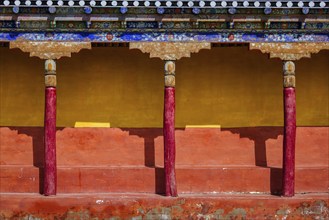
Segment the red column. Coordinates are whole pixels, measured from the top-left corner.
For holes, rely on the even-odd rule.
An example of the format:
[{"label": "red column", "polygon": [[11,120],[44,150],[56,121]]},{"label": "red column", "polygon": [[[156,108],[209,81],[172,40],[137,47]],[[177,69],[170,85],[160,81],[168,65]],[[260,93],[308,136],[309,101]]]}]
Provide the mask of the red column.
[{"label": "red column", "polygon": [[295,84],[295,67],[293,61],[288,61],[284,63],[284,129],[283,152],[283,184],[282,195],[285,196],[290,197],[294,196],[295,174],[295,149],[296,127],[296,107]]},{"label": "red column", "polygon": [[165,180],[165,184],[166,196],[172,196],[176,197],[177,195],[176,181],[175,168],[175,63],[172,61],[166,61],[165,68],[165,80],[164,103],[164,115],[163,124],[164,146],[164,162]]},{"label": "red column", "polygon": [[44,176],[44,195],[48,196],[51,195],[56,195],[57,181],[56,155],[56,74],[56,65],[55,61],[51,60],[47,60],[45,64],[46,73],[45,74],[45,82],[46,86],[45,91],[45,104],[44,127],[44,143],[45,153]]}]

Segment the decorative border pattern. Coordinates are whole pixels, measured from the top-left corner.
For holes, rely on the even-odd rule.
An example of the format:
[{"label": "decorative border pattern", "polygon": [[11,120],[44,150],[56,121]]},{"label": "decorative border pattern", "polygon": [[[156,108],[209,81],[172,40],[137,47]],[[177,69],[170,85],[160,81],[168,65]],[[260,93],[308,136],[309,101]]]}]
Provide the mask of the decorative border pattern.
[{"label": "decorative border pattern", "polygon": [[158,32],[141,33],[125,32],[111,32],[89,33],[84,32],[80,33],[50,33],[46,32],[30,33],[6,32],[0,32],[0,41],[11,41],[19,39],[34,41],[76,41],[80,42],[85,41],[99,43],[97,42],[106,43],[140,42],[202,42],[225,43],[239,43],[262,42],[329,42],[329,33],[318,34],[284,33],[269,34],[265,33],[236,33],[222,32],[224,33],[215,32],[211,33],[207,32],[203,33],[197,32],[174,32],[170,33]]},{"label": "decorative border pattern", "polygon": [[133,1],[131,0],[114,0],[110,2],[105,0],[100,1],[90,0],[73,1],[73,0],[68,1],[66,0],[56,0],[42,1],[40,0],[27,2],[27,3],[19,0],[15,1],[4,0],[0,2],[0,6],[5,7],[19,7],[17,6],[26,7],[55,7],[59,8],[68,7],[80,7],[107,8],[129,7],[140,8],[160,7],[175,8],[190,8],[194,7],[203,8],[273,8],[324,8],[328,7],[328,1],[302,1],[298,0],[282,1],[261,1],[235,0],[219,1],[209,0],[193,1],[171,0],[164,1],[156,0]]}]

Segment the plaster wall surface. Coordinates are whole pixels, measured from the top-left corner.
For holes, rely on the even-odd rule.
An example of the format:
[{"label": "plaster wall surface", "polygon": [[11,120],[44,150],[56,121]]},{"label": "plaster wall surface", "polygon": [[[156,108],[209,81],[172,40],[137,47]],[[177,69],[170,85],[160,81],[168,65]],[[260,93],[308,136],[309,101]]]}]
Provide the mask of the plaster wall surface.
[{"label": "plaster wall surface", "polygon": [[[177,129],[175,133],[176,139],[176,166],[178,193],[249,192],[280,194],[282,178],[282,127],[261,127],[249,128],[203,129]],[[122,192],[164,193],[163,146],[163,138],[161,129],[81,128],[64,128],[57,131],[57,139],[58,193],[81,193]],[[23,192],[37,193],[42,185],[44,157],[43,144],[43,128],[20,127],[14,128],[2,127],[0,131],[0,193]],[[296,193],[315,192],[328,192],[329,181],[328,174],[329,136],[327,127],[298,127],[296,143]]]},{"label": "plaster wall surface", "polygon": [[[267,55],[262,54],[258,51],[249,51],[247,47],[216,47],[209,50],[202,50],[197,54],[192,54],[192,58],[183,58],[176,63],[176,127],[184,127],[188,125],[218,125],[226,127],[283,126],[282,97],[282,62],[277,59],[268,59]],[[71,58],[62,58],[57,62],[58,100],[57,127],[69,127],[74,126],[75,122],[110,122],[112,127],[124,127],[129,128],[140,127],[162,127],[163,95],[164,78],[163,61],[155,58],[150,59],[148,54],[143,54],[139,51],[126,48],[92,48],[92,50],[84,50],[77,54],[73,54]],[[37,58],[29,58],[27,54],[17,49],[0,48],[0,126],[43,126],[44,92],[44,67],[43,61]],[[328,126],[329,51],[322,51],[308,59],[303,59],[296,62],[297,98],[297,126]]]}]

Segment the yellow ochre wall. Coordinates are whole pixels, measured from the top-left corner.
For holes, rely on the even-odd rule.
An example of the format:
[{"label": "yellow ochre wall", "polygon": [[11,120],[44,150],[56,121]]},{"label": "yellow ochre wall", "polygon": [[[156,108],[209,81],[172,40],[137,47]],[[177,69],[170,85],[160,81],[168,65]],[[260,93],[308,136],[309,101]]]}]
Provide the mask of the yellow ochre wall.
[{"label": "yellow ochre wall", "polygon": [[[176,62],[176,127],[184,127],[188,125],[220,125],[224,127],[279,126],[283,125],[282,98],[282,62],[277,59],[268,59],[268,56],[257,51],[249,51],[247,47],[215,47],[210,50],[203,50],[196,54],[192,54],[191,58],[184,58]],[[112,47],[84,50],[77,54],[73,54],[71,58],[61,58],[57,63],[58,94],[57,105],[57,125],[61,127],[74,126],[75,122],[110,122],[112,127],[162,127],[163,95],[163,61],[156,58],[150,59],[148,55],[136,50],[125,48]],[[27,54],[17,49],[0,48],[1,103],[0,112],[0,126],[43,126],[44,90],[44,62],[38,58],[29,58]],[[311,59],[305,58],[296,62],[297,98],[297,126],[328,126],[329,51],[323,51],[318,54],[313,55]]]}]

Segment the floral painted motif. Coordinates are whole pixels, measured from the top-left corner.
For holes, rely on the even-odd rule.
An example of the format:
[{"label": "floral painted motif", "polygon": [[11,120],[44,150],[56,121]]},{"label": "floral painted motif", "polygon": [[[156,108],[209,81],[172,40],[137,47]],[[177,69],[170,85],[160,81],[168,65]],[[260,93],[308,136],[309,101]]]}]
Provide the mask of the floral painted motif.
[{"label": "floral painted motif", "polygon": [[120,32],[113,31],[110,34],[106,32],[96,33],[87,33],[83,32],[79,33],[54,33],[50,34],[46,32],[42,33],[17,33],[13,32],[9,33],[0,33],[0,41],[9,41],[16,40],[17,38],[35,41],[45,40],[62,41],[80,41],[103,42],[134,42],[138,41],[145,42],[155,41],[164,42],[177,42],[181,41],[188,42],[215,42],[219,43],[232,42],[240,43],[257,42],[329,42],[329,34],[289,34],[281,33],[275,34],[253,33],[235,33],[203,32],[176,32],[166,33],[160,32],[142,33]]}]

